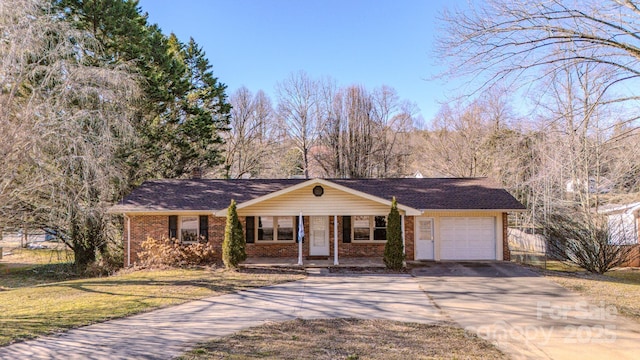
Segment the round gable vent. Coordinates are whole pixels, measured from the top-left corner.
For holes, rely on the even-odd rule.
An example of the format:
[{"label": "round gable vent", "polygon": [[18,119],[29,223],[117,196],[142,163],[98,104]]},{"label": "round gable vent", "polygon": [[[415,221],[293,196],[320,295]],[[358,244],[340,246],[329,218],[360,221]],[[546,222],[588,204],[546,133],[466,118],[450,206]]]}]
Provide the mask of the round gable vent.
[{"label": "round gable vent", "polygon": [[323,195],[324,194],[324,190],[322,186],[321,186],[318,185],[313,188],[313,194],[317,197],[319,197]]}]

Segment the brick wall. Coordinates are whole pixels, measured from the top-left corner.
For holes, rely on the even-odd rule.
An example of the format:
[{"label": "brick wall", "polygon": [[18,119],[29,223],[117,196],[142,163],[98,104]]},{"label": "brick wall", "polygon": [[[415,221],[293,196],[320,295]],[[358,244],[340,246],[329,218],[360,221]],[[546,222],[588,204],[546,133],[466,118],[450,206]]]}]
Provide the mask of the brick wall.
[{"label": "brick wall", "polygon": [[[166,238],[168,237],[168,216],[154,216],[142,215],[140,216],[130,216],[131,231],[130,232],[130,244],[131,264],[135,264],[138,260],[138,253],[141,249],[141,243],[149,237],[157,239]],[[124,246],[125,252],[125,267],[127,264],[127,245],[126,232],[125,234],[125,242]]]},{"label": "brick wall", "polygon": [[620,266],[631,267],[640,267],[640,245],[633,245],[629,251],[627,261],[626,261]]},{"label": "brick wall", "polygon": [[508,218],[507,213],[502,213],[502,217],[503,233],[502,237],[503,239],[503,260],[506,261],[510,261],[510,252],[508,242],[508,234],[507,236],[508,228]]},{"label": "brick wall", "polygon": [[[141,243],[150,237],[157,239],[168,238],[169,215],[141,215],[139,216],[130,216],[131,230],[131,264],[135,264],[139,260],[138,253],[141,249]],[[214,244],[215,250],[221,260],[222,256],[221,247],[224,236],[224,230],[226,223],[226,217],[220,217],[208,216],[208,232],[209,242]],[[125,231],[124,247],[125,251],[125,265],[126,267],[127,257],[126,253],[127,249],[126,228]]]},{"label": "brick wall", "polygon": [[405,252],[407,261],[411,261],[415,260],[415,256],[414,252],[415,250],[415,239],[414,235],[415,225],[415,216],[405,216]]},{"label": "brick wall", "polygon": [[225,228],[226,224],[226,217],[220,217],[208,216],[208,227],[209,225],[208,233],[208,237],[209,243],[213,243],[218,259],[222,262],[222,243],[224,239]]},{"label": "brick wall", "polygon": [[[149,237],[159,239],[168,237],[168,215],[156,216],[130,216],[131,226],[131,263],[134,264],[138,259],[137,253],[141,250],[141,243]],[[356,242],[342,243],[342,217],[338,215],[338,241],[339,257],[349,258],[358,257],[383,257],[385,241],[360,243]],[[250,243],[246,245],[247,257],[298,257],[298,243]],[[209,242],[213,244],[217,253],[221,259],[224,230],[226,222],[225,217],[219,217],[209,216],[209,228],[208,232]],[[407,260],[414,260],[414,217],[405,217],[405,241]],[[330,258],[334,253],[334,217],[329,215],[329,232]],[[309,244],[308,240],[309,228],[309,217],[304,217],[304,223],[306,238],[303,244],[303,257],[307,257],[309,253]],[[240,221],[245,231],[246,217],[240,217]],[[127,246],[125,237],[125,252]],[[125,264],[127,260],[125,255]]]},{"label": "brick wall", "polygon": [[[355,242],[347,243],[343,243],[342,228],[342,216],[338,216],[338,254],[339,258],[369,257],[383,257],[385,242],[382,241],[374,243],[370,242],[362,243]],[[298,257],[298,243],[292,243],[274,244],[270,243],[255,243],[251,244],[247,244],[247,255],[250,257]],[[407,259],[413,259],[414,255],[414,217],[405,217],[405,239]],[[334,217],[329,215],[329,246],[330,250],[329,255],[331,259],[334,255]],[[306,239],[303,245],[303,257],[309,256],[309,246],[308,242],[309,226],[309,217],[305,216],[304,219]],[[245,218],[240,218],[244,228]]]}]

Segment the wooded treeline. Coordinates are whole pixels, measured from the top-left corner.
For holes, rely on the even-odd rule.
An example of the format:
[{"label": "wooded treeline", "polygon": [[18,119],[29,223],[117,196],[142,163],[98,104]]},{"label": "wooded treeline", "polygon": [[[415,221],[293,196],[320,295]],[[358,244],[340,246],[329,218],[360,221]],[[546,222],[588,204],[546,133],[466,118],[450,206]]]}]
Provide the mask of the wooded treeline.
[{"label": "wooded treeline", "polygon": [[[148,22],[135,0],[3,0],[0,4],[0,122],[4,138],[0,145],[0,217],[4,228],[41,228],[60,237],[74,250],[79,266],[117,254],[119,220],[107,214],[107,208],[146,179],[186,177],[199,170],[207,177],[232,178],[284,178],[293,176],[341,178],[426,176],[449,177],[488,176],[495,179],[533,211],[519,220],[538,227],[555,213],[570,208],[590,212],[603,203],[640,199],[640,136],[638,128],[637,97],[632,91],[640,73],[640,39],[636,32],[640,11],[634,1],[610,0],[605,7],[591,1],[578,4],[560,0],[518,2],[491,0],[465,11],[445,13],[442,19],[446,29],[439,37],[439,55],[451,68],[443,77],[472,75],[481,81],[472,94],[443,105],[435,118],[423,125],[415,105],[385,84],[372,90],[360,85],[338,86],[332,78],[314,78],[301,71],[292,73],[273,89],[238,89],[227,97],[227,87],[215,77],[206,55],[193,38],[186,43]],[[274,90],[273,100],[265,91]]]},{"label": "wooded treeline", "polygon": [[385,86],[372,90],[356,85],[337,87],[332,79],[313,79],[303,72],[296,72],[278,84],[276,104],[260,89],[255,95],[247,88],[240,88],[229,97],[232,107],[230,131],[226,136],[224,177],[233,178],[251,177],[257,178],[301,176],[306,177],[355,178],[378,177],[401,177],[412,173],[410,140],[412,136],[415,106],[405,100],[401,100],[393,88]]}]

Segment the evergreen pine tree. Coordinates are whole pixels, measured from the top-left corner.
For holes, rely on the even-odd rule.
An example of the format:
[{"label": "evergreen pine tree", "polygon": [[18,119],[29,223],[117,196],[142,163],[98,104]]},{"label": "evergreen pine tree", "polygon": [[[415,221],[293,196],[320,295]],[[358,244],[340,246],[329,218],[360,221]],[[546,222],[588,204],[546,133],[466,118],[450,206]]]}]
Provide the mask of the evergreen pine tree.
[{"label": "evergreen pine tree", "polygon": [[54,0],[61,17],[97,40],[101,51],[87,51],[84,56],[93,59],[97,66],[115,66],[124,67],[138,76],[143,101],[136,102],[136,114],[132,122],[136,133],[137,141],[122,148],[120,156],[126,161],[130,178],[125,187],[131,188],[150,178],[178,178],[198,168],[204,170],[214,167],[222,161],[220,154],[221,132],[227,131],[231,108],[226,95],[226,86],[213,75],[212,67],[201,47],[192,39],[185,45],[173,34],[165,35],[156,24],[151,24],[136,0]]},{"label": "evergreen pine tree", "polygon": [[237,213],[235,200],[231,200],[226,219],[225,234],[222,246],[222,256],[224,264],[228,268],[237,268],[239,263],[246,260],[245,241],[243,231]]},{"label": "evergreen pine tree", "polygon": [[387,241],[385,245],[384,256],[384,262],[387,268],[394,270],[399,270],[403,267],[405,258],[402,239],[401,217],[397,208],[397,204],[395,196],[392,201],[392,206],[387,219],[387,224],[386,231]]}]

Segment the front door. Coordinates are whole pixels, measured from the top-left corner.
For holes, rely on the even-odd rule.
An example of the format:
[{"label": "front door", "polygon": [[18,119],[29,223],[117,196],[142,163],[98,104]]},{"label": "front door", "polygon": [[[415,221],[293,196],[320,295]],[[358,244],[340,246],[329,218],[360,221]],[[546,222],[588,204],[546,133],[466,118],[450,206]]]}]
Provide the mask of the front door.
[{"label": "front door", "polygon": [[329,248],[329,224],[327,216],[310,216],[310,241],[309,256],[329,256],[330,249]]},{"label": "front door", "polygon": [[417,217],[416,220],[416,232],[415,230],[416,237],[415,260],[434,260],[434,239],[433,218]]}]

